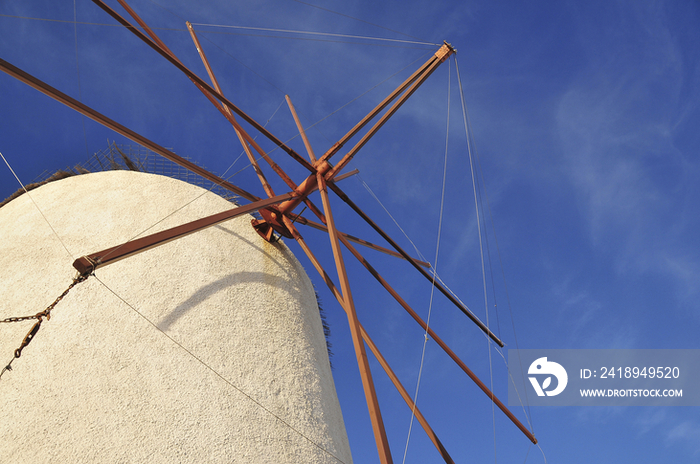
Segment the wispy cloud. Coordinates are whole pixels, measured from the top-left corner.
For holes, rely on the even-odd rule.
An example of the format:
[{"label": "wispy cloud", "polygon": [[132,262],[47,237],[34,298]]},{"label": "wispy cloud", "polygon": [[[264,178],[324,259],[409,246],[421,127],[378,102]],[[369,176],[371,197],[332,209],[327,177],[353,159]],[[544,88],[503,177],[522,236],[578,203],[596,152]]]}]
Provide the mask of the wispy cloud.
[{"label": "wispy cloud", "polygon": [[[660,271],[673,278],[683,287],[683,294],[695,294],[698,269],[696,257],[684,255],[674,247],[675,238],[686,234],[682,205],[686,191],[684,171],[689,163],[681,157],[674,143],[674,132],[687,107],[682,57],[663,15],[651,7],[635,7],[635,14],[619,24],[621,29],[602,33],[610,35],[604,43],[619,43],[619,48],[603,49],[594,42],[589,48],[590,62],[560,99],[556,120],[561,142],[564,166],[579,201],[581,213],[589,227],[590,240],[595,248],[613,257],[617,272],[622,274]],[[616,35],[622,37],[629,26],[646,31],[636,42],[614,40]]]},{"label": "wispy cloud", "polygon": [[665,440],[668,445],[677,445],[681,443],[685,444],[691,447],[694,455],[700,455],[700,425],[693,421],[687,420],[677,425],[669,430],[666,435]]}]

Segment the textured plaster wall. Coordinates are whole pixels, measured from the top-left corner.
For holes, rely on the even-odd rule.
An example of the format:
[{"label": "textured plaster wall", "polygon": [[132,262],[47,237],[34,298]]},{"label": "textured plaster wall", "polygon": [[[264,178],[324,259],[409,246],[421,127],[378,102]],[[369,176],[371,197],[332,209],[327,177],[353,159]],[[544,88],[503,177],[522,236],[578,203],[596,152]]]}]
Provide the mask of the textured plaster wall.
[{"label": "textured plaster wall", "polygon": [[[1,378],[0,462],[106,462],[159,462],[314,463],[351,462],[350,450],[328,360],[323,332],[312,285],[297,260],[283,244],[268,244],[251,229],[249,216],[244,216],[100,269],[94,277],[74,288],[56,308],[28,347]],[[229,202],[190,184],[155,175],[123,171],[78,175],[29,192],[67,247],[66,251],[26,194],[0,209],[0,318],[39,313],[65,289],[74,275],[71,263],[76,258],[126,241],[175,211],[151,229],[151,233],[233,207]],[[0,324],[0,364],[6,365],[33,322]],[[158,328],[191,352],[198,360],[161,333]],[[136,309],[143,317],[114,295],[108,287]]]}]

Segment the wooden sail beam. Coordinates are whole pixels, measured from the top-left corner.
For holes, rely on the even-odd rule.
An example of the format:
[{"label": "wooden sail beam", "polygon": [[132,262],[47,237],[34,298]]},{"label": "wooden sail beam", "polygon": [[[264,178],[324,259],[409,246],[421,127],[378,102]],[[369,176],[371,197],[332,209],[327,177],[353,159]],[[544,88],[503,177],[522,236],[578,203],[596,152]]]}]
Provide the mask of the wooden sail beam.
[{"label": "wooden sail beam", "polygon": [[428,334],[458,365],[511,421],[536,445],[537,441],[533,434],[521,423],[495,395],[466,365],[449,347],[422,319],[394,289],[388,283],[360,253],[346,240],[340,237],[340,239],[346,247],[355,257],[375,278],[387,291],[409,314]]},{"label": "wooden sail beam", "polygon": [[[249,160],[265,191],[269,197],[275,196],[274,191],[272,187],[259,166],[252,152],[248,143],[240,131],[234,125],[234,130]],[[186,24],[192,39],[210,78],[211,83],[216,90],[223,95],[223,92],[215,76],[198,38],[189,20]],[[227,119],[234,118],[233,114],[229,108],[222,105],[225,112],[228,115]],[[221,104],[216,100],[217,107]]]},{"label": "wooden sail beam", "polygon": [[333,182],[329,182],[328,186],[366,222],[378,233],[399,253],[408,261],[428,280],[435,285],[437,289],[468,317],[486,334],[501,347],[504,347],[504,343],[487,327],[465,306],[444,287],[440,282],[434,281],[434,278],[423,269],[420,264],[405,251],[369,217]]},{"label": "wooden sail beam", "polygon": [[[411,409],[415,411],[416,417],[423,428],[444,459],[446,463],[454,463],[449,454],[407,392],[381,353],[371,339],[362,325],[360,324],[360,330],[363,339],[375,356],[404,400]],[[342,296],[330,277],[291,222],[287,222],[292,232],[294,237],[330,290],[339,302],[342,308],[347,312]]]},{"label": "wooden sail beam", "polygon": [[[327,182],[331,182],[347,164],[358,151],[366,144],[399,108],[449,55],[454,53],[454,49],[445,43],[423,66],[406,80],[393,92],[373,110],[354,128],[313,164],[316,173],[321,172]],[[367,124],[394,100],[398,98],[395,103],[341,161],[338,166],[332,167],[328,161],[350,137],[356,135],[359,130]],[[313,172],[307,179],[300,184],[297,190],[298,198],[281,204],[279,208],[282,214],[290,213],[298,204],[301,200],[316,189],[316,176]],[[409,89],[402,96],[401,94],[407,88]]]},{"label": "wooden sail beam", "polygon": [[[326,180],[332,180],[347,164],[356,154],[396,112],[413,94],[438,67],[443,62],[455,51],[449,44],[445,43],[435,54],[432,59],[428,62],[429,64],[410,86],[382,116],[374,125],[348,153],[343,157],[339,163],[335,165],[331,171],[327,173]],[[324,155],[323,160],[328,160],[332,155]]]},{"label": "wooden sail beam", "polygon": [[379,406],[368,360],[357,317],[347,274],[340,246],[339,235],[334,222],[328,194],[323,174],[318,172],[318,184],[328,228],[330,240],[342,293],[342,300],[344,301],[358,365],[360,372],[364,391],[380,460],[384,464],[389,464],[393,462],[385,429]]},{"label": "wooden sail beam", "polygon": [[425,63],[400,85],[349,131],[323,155],[323,159],[328,159],[338,152],[344,145],[349,140],[353,137],[394,100],[410,85],[424,73],[427,68],[431,65],[434,59],[432,58]]},{"label": "wooden sail beam", "polygon": [[[296,189],[296,185],[287,175],[278,164],[274,162],[271,158],[236,122],[231,111],[228,107],[222,105],[217,101],[217,106],[223,106],[226,111],[227,118],[232,123],[249,159],[262,183],[266,191],[272,191],[272,188],[259,167],[257,161],[248,148],[248,143],[255,148],[260,155],[270,166],[277,175],[292,189]],[[197,36],[191,23],[187,22],[187,26],[196,48],[215,88],[219,92],[223,95],[220,87]]]},{"label": "wooden sail beam", "polygon": [[80,113],[93,120],[177,164],[226,189],[250,201],[256,201],[260,198],[232,184],[172,152],[93,109],[58,90],[28,73],[0,58],[0,70]]},{"label": "wooden sail beam", "polygon": [[290,110],[301,137],[310,159],[312,163],[316,163],[317,159],[314,153],[314,151],[309,141],[303,126],[299,118],[295,108],[289,96],[285,94],[285,98]]},{"label": "wooden sail beam", "polygon": [[203,218],[153,234],[137,239],[88,255],[79,258],[72,264],[81,275],[88,275],[97,269],[180,238],[240,216],[288,199],[293,196],[293,193],[288,193],[268,199],[264,199]]},{"label": "wooden sail beam", "polygon": [[[295,108],[289,96],[285,94],[285,99],[290,109],[292,115],[310,159],[314,165],[317,161],[314,151],[309,141],[305,131],[298,116]],[[307,195],[304,201],[314,214],[318,216],[322,214],[320,210],[309,200]]]},{"label": "wooden sail beam", "polygon": [[[338,239],[384,288],[437,343],[492,401],[535,445],[538,442],[534,436],[512,413],[478,377],[466,365],[449,347],[422,319],[411,307],[358,251],[350,244],[348,239],[339,233]],[[327,218],[319,217],[323,222],[327,222]],[[327,275],[324,279],[328,285]]]},{"label": "wooden sail beam", "polygon": [[199,84],[209,93],[223,104],[231,109],[235,113],[280,148],[287,153],[303,166],[311,172],[314,172],[314,168],[302,157],[275,136],[264,127],[244,112],[229,100],[218,92],[211,86],[176,59],[163,50],[146,35],[101,0],[91,0],[97,5],[144,42],[190,78]]},{"label": "wooden sail beam", "polygon": [[338,182],[354,175],[359,173],[359,169],[355,169],[353,170],[345,173],[334,178],[334,182]]},{"label": "wooden sail beam", "polygon": [[[389,255],[402,259],[406,258],[397,252],[380,246],[368,241],[359,238],[346,233],[340,232],[341,235],[350,241]],[[292,215],[294,222],[300,224],[326,232],[328,232],[328,228],[324,224],[317,223],[299,215]],[[430,263],[423,261],[415,260],[416,263],[426,268],[430,268],[431,267]]]}]

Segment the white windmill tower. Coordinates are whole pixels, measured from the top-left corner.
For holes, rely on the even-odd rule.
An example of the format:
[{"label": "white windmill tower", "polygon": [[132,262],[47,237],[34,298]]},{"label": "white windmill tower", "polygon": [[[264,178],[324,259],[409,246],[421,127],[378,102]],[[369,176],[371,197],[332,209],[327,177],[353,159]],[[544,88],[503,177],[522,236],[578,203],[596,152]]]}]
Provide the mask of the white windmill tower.
[{"label": "white windmill tower", "polygon": [[[196,166],[1,59],[0,69],[145,147],[234,192],[250,203],[234,208],[224,200],[187,184],[146,174],[128,173],[91,174],[45,185],[33,194],[51,207],[41,215],[27,213],[29,195],[4,206],[0,220],[13,224],[17,242],[4,268],[9,270],[13,262],[29,259],[25,238],[33,239],[32,252],[47,254],[36,242],[53,240],[59,224],[65,251],[43,262],[42,278],[12,273],[5,286],[31,298],[21,306],[35,306],[47,294],[60,294],[65,285],[64,265],[71,259],[80,276],[74,289],[60,303],[66,319],[52,318],[52,337],[41,332],[30,348],[43,354],[24,364],[31,373],[12,383],[3,378],[0,392],[7,390],[17,417],[2,433],[14,439],[5,448],[25,461],[45,452],[57,459],[119,461],[151,460],[199,462],[237,459],[246,462],[350,462],[351,457],[329,367],[313,289],[294,257],[276,240],[277,234],[297,241],[347,314],[380,460],[392,462],[366,352],[369,348],[413,410],[445,462],[453,460],[415,406],[357,319],[340,244],[352,253],[457,364],[535,444],[535,438],[422,320],[356,250],[351,238],[336,229],[328,198],[332,190],[381,235],[396,252],[430,280],[431,276],[357,207],[336,184],[349,161],[454,50],[446,44],[322,156],[316,156],[295,116],[309,159],[299,155],[223,96],[199,46],[212,83],[207,83],[184,66],[124,2],[120,2],[146,34],[101,1],[94,2],[189,77],[232,124],[256,170],[267,198],[258,197]],[[297,229],[298,223],[327,230],[335,259],[338,284],[323,269]],[[277,166],[238,122],[239,117],[309,171],[308,178],[292,180]],[[18,349],[19,332],[4,338],[0,348],[21,354],[48,315],[45,311]],[[259,155],[286,184],[287,192],[276,194],[255,160]],[[497,344],[503,343],[440,284],[436,286]],[[49,398],[42,407],[29,409],[39,384]],[[143,319],[159,331],[137,330],[123,318]],[[359,139],[333,166],[329,160],[357,135]],[[298,210],[303,203],[318,217],[318,224],[306,219]],[[133,313],[111,311],[115,305],[131,305]],[[319,191],[322,207],[315,206],[308,196]],[[247,213],[258,211],[262,218],[251,221]],[[178,209],[196,197],[196,207]],[[38,445],[30,435],[43,429]],[[46,218],[55,230],[38,227]],[[128,346],[131,351],[114,350],[116,344]]]}]

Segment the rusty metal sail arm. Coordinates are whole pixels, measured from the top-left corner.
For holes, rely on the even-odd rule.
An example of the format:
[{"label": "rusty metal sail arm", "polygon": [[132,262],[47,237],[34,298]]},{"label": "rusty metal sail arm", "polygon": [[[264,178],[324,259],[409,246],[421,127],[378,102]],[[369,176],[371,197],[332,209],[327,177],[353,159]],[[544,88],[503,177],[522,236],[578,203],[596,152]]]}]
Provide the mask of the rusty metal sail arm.
[{"label": "rusty metal sail arm", "polygon": [[[373,353],[388,376],[410,409],[414,411],[417,419],[447,464],[454,463],[448,452],[413,401],[411,397],[392,370],[388,363],[369,336],[364,327],[360,324],[360,331],[364,341]],[[294,238],[299,244],[330,290],[340,303],[342,308],[347,311],[343,303],[342,295],[305,242],[293,225],[289,221],[288,226],[292,231]]]},{"label": "rusty metal sail arm", "polygon": [[[356,154],[377,132],[413,94],[427,79],[449,56],[455,52],[449,44],[445,43],[427,63],[428,65],[412,84],[381,117],[346,155],[333,168],[326,176],[326,180],[332,180],[352,159]],[[327,153],[321,160],[328,160],[333,154]]]},{"label": "rusty metal sail arm", "polygon": [[[275,196],[272,187],[259,166],[257,161],[250,148],[250,146],[240,130],[234,125],[234,129],[255,172],[269,197]],[[211,83],[217,91],[223,95],[223,92],[217,80],[191,23],[186,21],[189,32],[197,50],[210,78]],[[271,160],[267,153],[263,152],[260,154],[268,163],[278,175],[284,179],[289,179],[278,165]],[[224,106],[224,108],[228,120],[234,119],[233,114],[229,108]],[[216,101],[218,107],[220,103]]]},{"label": "rusty metal sail arm", "polygon": [[0,70],[67,106],[95,121],[181,166],[222,187],[250,201],[256,201],[260,198],[232,184],[172,152],[141,135],[131,130],[82,103],[67,95],[19,68],[0,58]]},{"label": "rusty metal sail arm", "polygon": [[385,429],[378,402],[370,368],[360,331],[360,327],[356,313],[346,269],[344,263],[340,246],[339,235],[335,227],[328,194],[322,172],[317,173],[319,190],[322,199],[323,207],[329,231],[330,242],[342,291],[342,300],[347,313],[349,325],[365,395],[381,464],[389,464],[393,462]]},{"label": "rusty metal sail arm", "polygon": [[[304,198],[316,189],[316,172],[322,172],[326,181],[332,181],[355,155],[376,133],[401,106],[420,86],[444,60],[455,51],[449,44],[445,43],[424,65],[400,85],[352,129],[336,143],[320,159],[311,162],[313,166],[312,174],[302,183],[297,191],[300,195],[299,198]],[[337,166],[331,166],[328,160],[350,139],[392,102],[398,99],[340,162]],[[296,199],[280,205],[280,210],[284,213],[291,212],[301,200]]]},{"label": "rusty metal sail arm", "polygon": [[[409,314],[428,334],[458,365],[491,400],[535,445],[538,442],[534,436],[493,393],[466,365],[448,346],[442,339],[438,337],[411,307],[358,251],[354,248],[344,234],[338,234],[337,238],[385,289]],[[293,228],[293,224],[288,224],[295,239],[299,242],[298,233]],[[325,271],[321,274],[330,288],[330,280]],[[318,217],[325,223],[328,223],[331,218]],[[315,259],[310,256],[310,258],[317,268],[320,266]],[[322,186],[325,183],[321,177],[319,182]],[[309,256],[311,254],[306,248],[302,247]],[[324,198],[324,207],[327,200]],[[487,334],[491,333],[487,328]],[[321,193],[326,193],[323,189]],[[336,298],[341,298],[337,294]],[[333,254],[336,255],[335,249]]]},{"label": "rusty metal sail arm", "polygon": [[81,275],[88,275],[97,269],[164,244],[229,220],[238,216],[252,212],[290,198],[294,194],[290,192],[276,197],[261,200],[200,219],[131,241],[94,253],[79,258],[72,264]]},{"label": "rusty metal sail arm", "polygon": [[[402,93],[414,82],[421,77],[430,66],[434,64],[438,52],[428,60],[369,113],[349,131],[324,154],[322,158],[327,160],[339,151],[345,144],[349,140],[353,137],[375,117]],[[439,49],[439,52],[444,51],[447,43]],[[448,46],[450,50],[455,51]]]},{"label": "rusty metal sail arm", "polygon": [[536,445],[537,441],[533,434],[522,424],[494,394],[466,365],[448,346],[420,317],[408,304],[349,242],[342,237],[339,238],[345,246],[355,257],[387,291],[409,314],[428,334],[458,365],[512,422]]},{"label": "rusty metal sail arm", "polygon": [[435,285],[437,289],[468,317],[488,336],[501,347],[504,347],[504,343],[480,320],[463,304],[446,289],[443,285],[438,282],[413,258],[404,250],[365,213],[359,207],[333,182],[328,182],[328,186],[366,222],[378,233],[400,254],[429,281]]},{"label": "rusty metal sail arm", "polygon": [[[406,259],[399,253],[380,246],[368,241],[346,233],[340,232],[341,235],[350,241],[364,246],[388,255],[402,259]],[[328,228],[324,225],[310,220],[297,214],[292,220],[296,223],[301,224],[321,231],[328,232]],[[431,267],[430,263],[414,259],[414,261],[425,268],[429,268]]]},{"label": "rusty metal sail arm", "polygon": [[244,112],[229,100],[218,92],[210,85],[186,67],[176,58],[172,56],[146,35],[101,0],[91,0],[97,5],[163,57],[203,88],[210,94],[235,113],[280,148],[291,156],[303,166],[311,172],[314,172],[314,168],[301,156],[270,132],[263,126]]}]

